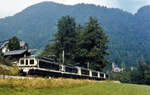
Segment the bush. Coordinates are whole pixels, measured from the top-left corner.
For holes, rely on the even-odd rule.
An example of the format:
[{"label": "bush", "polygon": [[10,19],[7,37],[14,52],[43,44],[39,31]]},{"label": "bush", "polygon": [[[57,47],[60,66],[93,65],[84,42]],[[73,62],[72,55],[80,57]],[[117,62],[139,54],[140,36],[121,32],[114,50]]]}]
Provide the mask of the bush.
[{"label": "bush", "polygon": [[112,72],[111,74],[110,72],[110,79],[113,80],[117,80],[123,83],[131,83],[131,79],[130,72],[120,72],[116,73]]}]

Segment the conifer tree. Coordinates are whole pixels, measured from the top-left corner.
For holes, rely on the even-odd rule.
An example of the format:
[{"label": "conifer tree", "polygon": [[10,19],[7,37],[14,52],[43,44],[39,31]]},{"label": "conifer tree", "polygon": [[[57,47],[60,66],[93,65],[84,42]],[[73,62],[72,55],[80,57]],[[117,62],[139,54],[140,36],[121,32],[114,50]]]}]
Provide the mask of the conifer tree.
[{"label": "conifer tree", "polygon": [[84,28],[83,32],[81,32],[79,36],[79,40],[77,46],[78,44],[78,54],[77,58],[81,65],[87,67],[89,64],[89,67],[93,69],[100,70],[108,63],[105,59],[105,55],[108,55],[107,51],[108,47],[107,42],[108,44],[108,40],[107,37],[104,32],[99,23],[98,20],[92,17],[89,17],[89,19],[85,27]]},{"label": "conifer tree", "polygon": [[13,36],[11,40],[10,38],[8,45],[8,49],[12,51],[13,50],[19,50],[20,48],[20,44],[19,40],[15,35],[14,38]]},{"label": "conifer tree", "polygon": [[55,35],[55,40],[54,38],[55,45],[53,46],[55,49],[55,53],[60,59],[62,55],[63,50],[64,52],[65,60],[66,62],[64,63],[72,63],[73,59],[74,50],[76,43],[77,32],[76,31],[76,24],[74,18],[69,16],[63,16],[58,22],[57,26],[58,30],[56,34]]},{"label": "conifer tree", "polygon": [[150,85],[150,62],[147,62],[146,67],[144,73],[144,80],[145,84],[146,84]]}]

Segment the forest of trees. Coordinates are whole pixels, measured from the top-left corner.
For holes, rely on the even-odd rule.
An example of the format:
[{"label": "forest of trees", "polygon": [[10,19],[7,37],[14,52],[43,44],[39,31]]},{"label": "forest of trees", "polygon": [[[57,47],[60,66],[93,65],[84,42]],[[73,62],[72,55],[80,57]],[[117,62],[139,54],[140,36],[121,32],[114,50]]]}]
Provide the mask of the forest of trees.
[{"label": "forest of trees", "polygon": [[[62,55],[64,51],[64,55],[65,61],[64,59],[64,64],[68,64],[77,65],[83,67],[97,70],[101,70],[109,63],[105,58],[106,55],[108,55],[107,51],[108,47],[108,39],[102,28],[99,23],[98,20],[90,16],[87,22],[84,27],[81,25],[76,23],[73,17],[69,16],[63,16],[58,22],[57,26],[58,30],[55,35],[55,36],[53,40],[51,40],[53,44],[48,45],[46,46],[44,52],[40,55],[44,56],[48,56],[47,57],[53,54],[57,56],[57,58],[62,59]],[[61,62],[63,62],[62,60]]]},{"label": "forest of trees", "polygon": [[123,72],[115,73],[111,72],[110,75],[110,79],[113,80],[118,80],[124,83],[129,83],[142,84],[146,84],[150,85],[150,62],[139,61],[138,65],[132,69],[128,70],[130,69],[126,70],[122,71]]}]

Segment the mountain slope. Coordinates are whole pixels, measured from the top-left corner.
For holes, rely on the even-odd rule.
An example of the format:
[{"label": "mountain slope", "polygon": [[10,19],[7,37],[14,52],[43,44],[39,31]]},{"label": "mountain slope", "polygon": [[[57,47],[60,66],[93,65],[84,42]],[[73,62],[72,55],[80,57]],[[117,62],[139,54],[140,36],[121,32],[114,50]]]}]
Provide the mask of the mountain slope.
[{"label": "mountain slope", "polygon": [[110,56],[107,58],[111,61],[113,61],[119,64],[121,63],[125,63],[128,65],[135,65],[139,59],[143,58],[143,57],[147,60],[149,60],[148,56],[150,55],[148,52],[150,50],[147,48],[150,44],[149,39],[150,39],[149,34],[149,29],[150,21],[146,20],[150,17],[149,16],[145,16],[149,13],[150,13],[149,6],[144,7],[139,10],[135,15],[133,15],[127,12],[125,12],[119,9],[109,8],[98,6],[87,4],[80,4],[72,6],[59,4],[50,2],[44,2],[32,6],[27,8],[14,16],[5,18],[6,19],[0,19],[0,40],[4,40],[9,38],[12,36],[16,35],[21,39],[27,41],[32,48],[43,48],[45,45],[49,43],[47,40],[52,39],[53,35],[57,30],[57,29],[56,25],[58,20],[63,16],[69,15],[74,17],[78,23],[85,24],[89,16],[93,16],[97,18],[100,22],[105,31],[108,36],[110,41],[109,44],[110,50],[109,48]]}]

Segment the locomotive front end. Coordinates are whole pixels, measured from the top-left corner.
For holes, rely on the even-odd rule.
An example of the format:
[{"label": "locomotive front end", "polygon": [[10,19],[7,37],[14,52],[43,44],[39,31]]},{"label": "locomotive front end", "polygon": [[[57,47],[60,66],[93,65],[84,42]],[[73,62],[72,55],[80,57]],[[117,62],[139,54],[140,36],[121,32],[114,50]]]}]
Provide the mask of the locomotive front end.
[{"label": "locomotive front end", "polygon": [[19,67],[19,72],[22,74],[29,74],[30,71],[38,67],[38,62],[36,58],[34,57],[23,57],[25,58],[20,58],[19,61],[18,65]]}]

